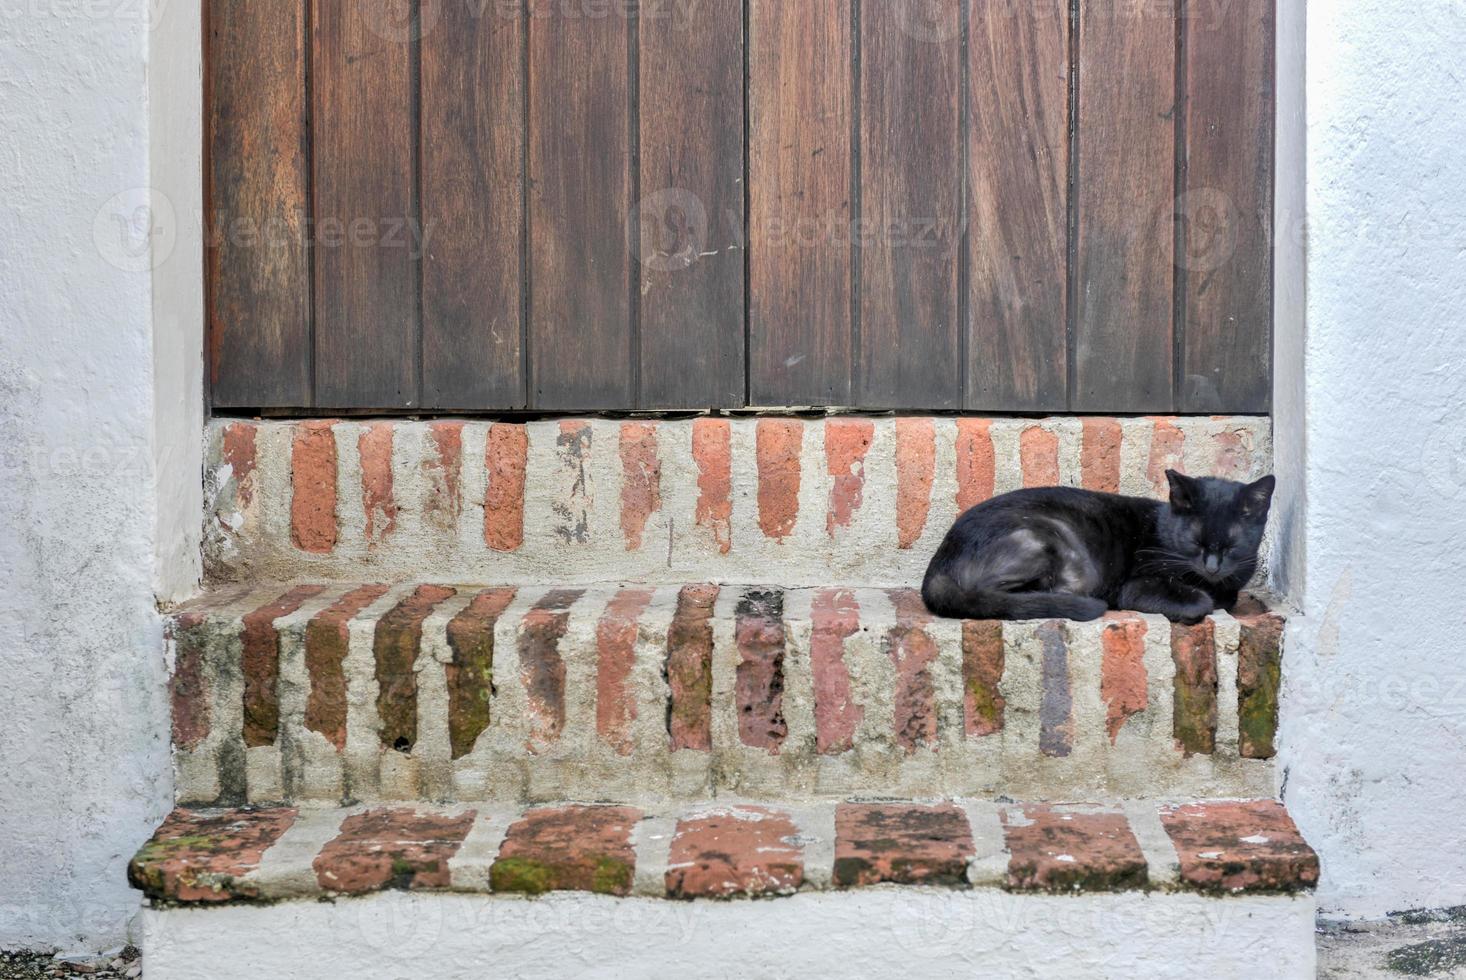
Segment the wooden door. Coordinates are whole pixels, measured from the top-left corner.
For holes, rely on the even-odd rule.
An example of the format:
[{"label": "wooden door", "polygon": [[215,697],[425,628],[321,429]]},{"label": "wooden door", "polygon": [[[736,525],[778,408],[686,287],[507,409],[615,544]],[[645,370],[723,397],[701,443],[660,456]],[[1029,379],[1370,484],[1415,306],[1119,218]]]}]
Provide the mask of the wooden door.
[{"label": "wooden door", "polygon": [[207,0],[209,319],[212,396],[216,409],[289,413],[691,410],[813,406],[1001,412],[1267,412],[1270,394],[1273,68],[1273,0],[1210,4],[1155,0]]}]

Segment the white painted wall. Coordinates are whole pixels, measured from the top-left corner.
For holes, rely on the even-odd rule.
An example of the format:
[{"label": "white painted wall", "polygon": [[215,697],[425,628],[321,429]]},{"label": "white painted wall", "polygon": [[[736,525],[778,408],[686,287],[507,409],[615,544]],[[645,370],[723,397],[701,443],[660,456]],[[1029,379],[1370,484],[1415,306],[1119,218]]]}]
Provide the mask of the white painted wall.
[{"label": "white painted wall", "polygon": [[143,917],[148,980],[335,980],[340,977],[432,977],[438,980],[589,980],[673,976],[690,980],[791,977],[886,980],[891,977],[943,978],[1138,977],[1154,980],[1253,978],[1262,966],[1269,980],[1303,980],[1314,977],[1314,903],[1306,897],[1249,896],[1219,900],[1190,894],[1014,895],[997,889],[876,888],[840,893],[806,893],[776,901],[686,902],[559,893],[536,899],[396,892],[330,903],[296,902],[264,907],[149,912]]},{"label": "white painted wall", "polygon": [[[1290,130],[1285,114],[1279,142],[1284,188],[1294,188],[1289,168],[1307,166],[1306,335],[1299,332],[1296,291],[1279,289],[1278,464],[1294,487],[1288,540],[1295,569],[1306,554],[1307,580],[1291,579],[1307,616],[1289,630],[1283,715],[1287,803],[1323,859],[1321,906],[1351,915],[1374,916],[1404,908],[1466,904],[1466,485],[1466,96],[1459,46],[1466,33],[1466,6],[1457,0],[1311,0],[1307,6],[1306,131]],[[1285,7],[1283,98],[1300,75],[1288,73],[1287,52],[1299,41],[1302,0],[1288,0]],[[1280,272],[1299,260],[1287,250],[1280,254]]]},{"label": "white painted wall", "polygon": [[[0,947],[27,945],[96,950],[121,943],[139,902],[124,880],[125,862],[166,811],[171,795],[164,663],[155,594],[177,598],[196,582],[201,386],[197,313],[186,306],[187,281],[198,274],[176,250],[198,208],[197,102],[198,4],[139,0],[32,0],[0,6],[0,266],[0,756]],[[149,49],[156,41],[172,42],[173,73],[151,81],[170,85],[150,106]],[[154,299],[171,309],[173,334],[154,332]],[[175,167],[161,178],[150,173],[150,141]],[[146,190],[152,184],[180,197],[171,212]],[[165,137],[185,140],[181,152],[168,157]]]}]

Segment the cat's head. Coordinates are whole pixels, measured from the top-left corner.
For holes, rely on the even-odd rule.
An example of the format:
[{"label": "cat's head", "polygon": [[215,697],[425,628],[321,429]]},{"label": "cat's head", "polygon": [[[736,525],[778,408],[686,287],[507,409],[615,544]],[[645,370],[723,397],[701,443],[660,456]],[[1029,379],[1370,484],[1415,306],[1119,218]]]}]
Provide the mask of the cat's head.
[{"label": "cat's head", "polygon": [[1161,542],[1167,552],[1165,563],[1169,572],[1184,572],[1208,583],[1245,582],[1253,574],[1276,483],[1275,477],[1268,476],[1249,484],[1214,478],[1192,478],[1169,469],[1166,474],[1170,485],[1169,507],[1164,511],[1158,530]]}]

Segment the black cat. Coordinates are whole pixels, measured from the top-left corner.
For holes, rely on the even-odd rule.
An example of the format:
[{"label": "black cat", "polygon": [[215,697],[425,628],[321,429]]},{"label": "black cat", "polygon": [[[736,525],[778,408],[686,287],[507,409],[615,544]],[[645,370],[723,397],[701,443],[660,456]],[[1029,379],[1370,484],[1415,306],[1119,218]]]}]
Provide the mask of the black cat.
[{"label": "black cat", "polygon": [[1176,622],[1196,623],[1218,608],[1231,609],[1254,572],[1276,482],[1271,475],[1249,485],[1215,478],[1191,478],[1169,470],[1170,503],[1069,488],[1033,488],[1005,494],[972,508],[958,519],[933,557],[923,584],[922,595],[932,613],[951,618],[1016,620],[1048,618],[1095,620],[1111,608],[1161,614]]}]

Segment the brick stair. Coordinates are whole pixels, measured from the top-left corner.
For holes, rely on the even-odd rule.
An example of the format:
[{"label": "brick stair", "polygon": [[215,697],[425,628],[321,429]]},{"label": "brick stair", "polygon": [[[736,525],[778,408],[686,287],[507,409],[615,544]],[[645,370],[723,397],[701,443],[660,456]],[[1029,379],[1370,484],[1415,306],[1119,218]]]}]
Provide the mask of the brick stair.
[{"label": "brick stair", "polygon": [[1168,467],[1242,479],[1265,473],[1271,452],[1266,419],[856,418],[531,422],[211,422],[204,595],[168,615],[177,809],[131,863],[130,878],[150,901],[142,922],[149,977],[529,977],[926,976],[1312,976],[1315,858],[1273,795],[1284,616],[1258,595],[1193,627],[1128,613],[1093,622],[957,622],[931,618],[912,586],[958,510],[1018,486],[1056,483],[1158,496]]},{"label": "brick stair", "polygon": [[160,978],[393,976],[478,977],[822,976],[881,977],[900,966],[921,976],[1241,977],[1261,969],[1269,977],[1311,977],[1316,859],[1280,805],[1268,800],[1110,806],[974,802],[849,802],[777,807],[725,801],[655,809],[618,805],[189,809],[176,810],[129,866],[130,878],[153,902],[143,922],[149,974]]},{"label": "brick stair", "polygon": [[1009,794],[1031,799],[1266,795],[1272,792],[1283,618],[1256,602],[1188,628],[1157,617],[1117,614],[1093,624],[936,621],[913,590],[775,588],[759,586],[472,587],[334,584],[226,590],[184,607],[170,619],[179,800],[207,804],[428,800],[691,799],[730,793],[760,799]]},{"label": "brick stair", "polygon": [[881,885],[1002,888],[1010,891],[1064,894],[1140,890],[1196,892],[1211,895],[1292,894],[1317,883],[1318,862],[1281,805],[1267,800],[1113,806],[953,801],[919,803],[883,801],[812,804],[793,809],[724,801],[648,810],[629,805],[506,806],[177,809],[129,866],[130,880],[151,898],[172,904],[211,904],[356,895],[395,889],[540,895],[554,890],[681,899],[790,896],[802,890],[824,891]]}]

